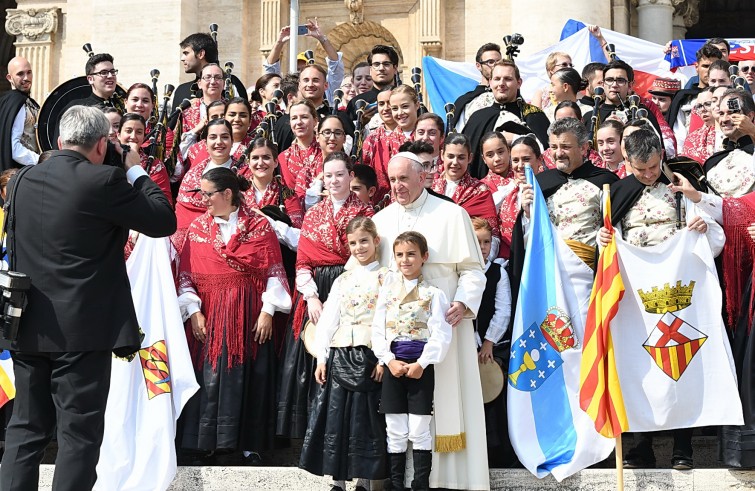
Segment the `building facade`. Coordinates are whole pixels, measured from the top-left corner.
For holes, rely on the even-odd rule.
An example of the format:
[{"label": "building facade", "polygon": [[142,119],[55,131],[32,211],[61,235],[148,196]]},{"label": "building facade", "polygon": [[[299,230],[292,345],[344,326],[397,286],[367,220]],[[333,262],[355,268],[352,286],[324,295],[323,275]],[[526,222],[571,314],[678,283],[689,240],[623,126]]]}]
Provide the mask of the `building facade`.
[{"label": "building facade", "polygon": [[[0,42],[0,54],[3,71],[8,59],[16,54],[28,57],[35,71],[33,96],[40,101],[59,84],[83,73],[87,56],[81,46],[90,42],[95,52],[109,52],[114,56],[120,84],[126,87],[137,81],[148,82],[150,69],[160,69],[159,87],[168,82],[175,85],[191,78],[181,70],[179,42],[192,32],[207,31],[210,23],[219,24],[218,41],[221,63],[232,61],[235,66],[234,73],[249,87],[262,73],[261,63],[275,42],[281,27],[289,24],[290,0],[0,0],[5,15],[5,35]],[[575,0],[568,2],[539,0],[299,0],[300,24],[315,17],[333,45],[343,53],[346,69],[365,59],[370,48],[376,44],[387,44],[398,48],[404,73],[421,64],[422,56],[429,55],[459,61],[472,61],[479,46],[487,42],[500,42],[504,35],[518,32],[524,36],[523,57],[558,42],[562,27],[569,18],[630,34],[662,44],[672,38],[683,38],[688,29],[698,24],[701,10],[709,4],[741,4],[742,9],[754,9],[746,1],[728,0]],[[320,63],[325,53],[310,37],[299,37],[299,50],[313,49]],[[287,69],[287,49],[283,50],[283,69]]]}]

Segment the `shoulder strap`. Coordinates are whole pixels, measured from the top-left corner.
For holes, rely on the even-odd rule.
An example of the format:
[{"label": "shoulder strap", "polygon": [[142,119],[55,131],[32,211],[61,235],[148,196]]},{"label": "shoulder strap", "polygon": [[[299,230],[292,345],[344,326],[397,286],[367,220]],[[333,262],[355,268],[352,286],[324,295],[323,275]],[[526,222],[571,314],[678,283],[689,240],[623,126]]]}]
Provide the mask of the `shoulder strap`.
[{"label": "shoulder strap", "polygon": [[[8,191],[6,201],[4,206],[5,210],[2,228],[2,237],[7,239],[7,244],[5,249],[0,250],[0,260],[4,259],[8,251],[12,246],[11,241],[15,242],[15,236],[11,237],[8,233],[9,228],[15,230],[15,194],[23,174],[34,167],[30,165],[20,168],[12,180],[12,185]],[[9,270],[13,269],[11,265],[12,257],[8,253],[9,261],[8,260]]]}]

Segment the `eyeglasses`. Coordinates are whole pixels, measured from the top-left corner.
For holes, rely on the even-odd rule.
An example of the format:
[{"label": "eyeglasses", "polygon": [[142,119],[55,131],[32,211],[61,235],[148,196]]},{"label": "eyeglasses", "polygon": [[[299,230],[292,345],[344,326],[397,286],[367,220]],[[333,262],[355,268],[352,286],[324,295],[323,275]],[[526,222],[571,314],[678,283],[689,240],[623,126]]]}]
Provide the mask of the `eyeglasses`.
[{"label": "eyeglasses", "polygon": [[605,78],[604,81],[604,85],[611,85],[616,84],[614,85],[621,86],[626,85],[629,81],[625,78]]},{"label": "eyeglasses", "polygon": [[707,102],[695,104],[694,109],[699,111],[703,109],[710,110],[711,106],[713,105],[713,101],[707,101]]},{"label": "eyeglasses", "polygon": [[755,67],[747,66],[743,66],[739,68],[739,71],[743,73],[747,73],[752,70],[754,73],[755,71]]},{"label": "eyeglasses", "polygon": [[489,59],[487,60],[481,60],[479,63],[483,65],[485,65],[489,67],[493,67],[499,60],[495,59]]},{"label": "eyeglasses", "polygon": [[568,62],[564,62],[564,63],[554,65],[556,66],[554,67],[563,68],[573,68],[574,65],[573,64]]},{"label": "eyeglasses", "polygon": [[208,199],[208,200],[215,194],[219,192],[221,192],[221,190],[210,191],[210,192],[203,191],[200,189],[195,189],[191,191],[200,194],[202,198]]},{"label": "eyeglasses", "polygon": [[376,70],[380,69],[382,67],[387,69],[394,65],[393,64],[393,63],[389,61],[384,61],[386,62],[373,62],[371,65],[372,68]]},{"label": "eyeglasses", "polygon": [[428,162],[423,162],[423,166],[424,170],[429,171],[433,171],[437,170],[438,166],[437,162],[435,161],[432,161]]},{"label": "eyeglasses", "polygon": [[105,78],[109,76],[115,77],[118,73],[118,69],[112,69],[110,70],[103,70],[99,72],[92,73],[91,75],[96,75]]},{"label": "eyeglasses", "polygon": [[202,80],[206,82],[215,81],[221,81],[223,80],[223,76],[222,75],[218,75],[212,76],[207,75],[202,77]]},{"label": "eyeglasses", "polygon": [[333,136],[337,138],[340,138],[345,136],[345,132],[341,130],[333,130],[328,129],[320,131],[320,135],[326,138],[331,138],[329,137]]}]

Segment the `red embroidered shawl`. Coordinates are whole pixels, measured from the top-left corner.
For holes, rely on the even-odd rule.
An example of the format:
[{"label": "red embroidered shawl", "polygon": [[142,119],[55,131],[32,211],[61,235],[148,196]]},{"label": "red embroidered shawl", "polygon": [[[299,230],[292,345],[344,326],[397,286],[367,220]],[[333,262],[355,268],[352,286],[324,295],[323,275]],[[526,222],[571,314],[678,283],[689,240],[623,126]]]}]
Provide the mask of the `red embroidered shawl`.
[{"label": "red embroidered shawl", "polygon": [[256,201],[256,195],[253,185],[246,194],[246,199],[248,203],[261,208],[268,205],[279,206],[282,197],[286,213],[291,220],[293,228],[301,228],[304,214],[301,201],[292,190],[286,187],[282,183],[282,177],[276,176],[267,187],[263,193],[259,201]]},{"label": "red embroidered shawl", "polygon": [[716,136],[715,126],[705,125],[689,133],[685,139],[681,154],[693,159],[702,165],[714,152]]},{"label": "red embroidered shawl", "polygon": [[[498,257],[509,259],[513,230],[519,210],[518,193],[518,185],[514,185],[510,191],[504,198],[501,204],[498,212],[498,216],[500,235],[501,240]],[[492,193],[497,192],[500,188],[509,186],[516,182],[511,168],[506,177],[495,174],[491,172],[481,181],[488,186]]]},{"label": "red embroidered shawl", "polygon": [[388,131],[381,125],[367,136],[362,147],[362,163],[371,166],[375,171],[377,175],[378,188],[373,198],[373,205],[377,205],[385,196],[386,194],[390,194],[390,186],[387,173],[387,166],[392,156],[399,152],[399,147],[408,140],[413,140],[413,132],[408,139],[402,130],[398,127],[393,131]]},{"label": "red embroidered shawl", "polygon": [[[316,161],[322,162],[322,152],[315,138],[307,148],[301,147],[295,140],[288,149],[278,156],[278,161],[280,168],[280,173],[286,186],[291,189],[296,189],[296,185],[297,177],[305,168],[313,166]],[[304,198],[302,194],[299,198]]]},{"label": "red embroidered shawl", "polygon": [[210,214],[205,213],[193,221],[188,231],[179,266],[179,284],[182,289],[194,289],[202,302],[202,312],[206,318],[207,339],[203,345],[197,342],[191,332],[191,323],[187,322],[187,336],[193,355],[196,366],[200,368],[207,359],[215,370],[225,345],[228,358],[228,368],[241,364],[250,356],[255,357],[258,343],[254,342],[254,327],[262,306],[261,294],[265,291],[268,278],[275,278],[288,290],[279,246],[275,233],[266,219],[242,206],[239,210],[237,231],[226,246],[223,242],[219,227]]},{"label": "red embroidered shawl", "polygon": [[755,280],[755,271],[753,271],[753,258],[755,254],[755,244],[746,229],[755,222],[755,193],[750,193],[738,198],[723,198],[723,227],[726,238],[726,243],[722,252],[723,259],[724,281],[727,315],[730,329],[734,331],[743,308],[748,310],[748,333],[752,322],[755,294],[755,282],[750,287],[750,298],[742,299],[748,280]]},{"label": "red embroidered shawl", "polygon": [[[473,177],[467,172],[460,180],[456,189],[451,197],[455,203],[464,208],[471,217],[479,217],[484,219],[490,224],[492,231],[492,236],[501,238],[498,216],[490,189],[481,181]],[[443,176],[439,176],[433,183],[432,190],[444,195],[447,181]]]}]

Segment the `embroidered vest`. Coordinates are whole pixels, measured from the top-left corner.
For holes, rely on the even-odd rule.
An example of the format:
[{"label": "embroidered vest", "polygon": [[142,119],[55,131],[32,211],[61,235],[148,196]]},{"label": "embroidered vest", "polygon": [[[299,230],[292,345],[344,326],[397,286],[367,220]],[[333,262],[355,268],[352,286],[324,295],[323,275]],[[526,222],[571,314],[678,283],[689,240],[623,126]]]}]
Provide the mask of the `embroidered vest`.
[{"label": "embroidered vest", "polygon": [[722,197],[740,197],[754,190],[755,188],[755,175],[753,174],[752,165],[753,155],[738,149],[734,149],[714,167],[708,171],[707,177],[711,185],[720,193]]},{"label": "embroidered vest", "polygon": [[24,129],[20,141],[22,145],[31,151],[36,153],[40,153],[37,141],[36,130],[39,107],[31,98],[27,98],[26,102],[25,102],[26,116],[24,123]]},{"label": "embroidered vest", "polygon": [[432,287],[420,277],[416,286],[411,291],[406,292],[403,278],[388,287],[386,302],[386,326],[385,330],[388,343],[399,337],[406,340],[428,341],[430,334],[427,323],[431,310],[431,304],[433,293]]},{"label": "embroidered vest", "polygon": [[375,311],[380,285],[385,274],[388,270],[384,267],[371,271],[360,269],[348,271],[342,274],[339,281],[341,290],[345,293],[340,297],[340,315],[339,326],[330,342],[331,347],[371,346],[371,326]]},{"label": "embroidered vest", "polygon": [[[640,247],[647,247],[656,245],[669,239],[678,232],[676,202],[673,194],[664,183],[656,183],[655,185],[646,187],[635,204],[621,221],[623,238],[632,245]],[[681,217],[685,221],[685,200],[681,201],[682,210]]]}]

